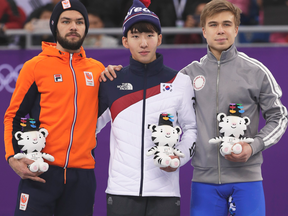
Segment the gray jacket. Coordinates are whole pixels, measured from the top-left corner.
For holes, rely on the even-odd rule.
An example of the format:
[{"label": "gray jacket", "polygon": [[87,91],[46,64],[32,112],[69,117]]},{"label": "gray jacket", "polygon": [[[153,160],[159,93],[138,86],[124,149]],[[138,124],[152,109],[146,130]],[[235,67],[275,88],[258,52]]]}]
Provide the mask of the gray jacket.
[{"label": "gray jacket", "polygon": [[[195,109],[197,118],[198,132],[196,147],[196,153],[192,159],[192,165],[194,169],[192,181],[218,184],[238,182],[243,182],[258,181],[262,180],[261,169],[261,165],[263,161],[262,151],[277,143],[286,130],[287,124],[287,112],[286,107],[282,105],[280,99],[282,95],[282,91],[271,73],[261,62],[249,57],[243,53],[238,51],[233,44],[227,51],[223,52],[219,62],[215,57],[208,49],[208,54],[201,58],[200,62],[195,61],[180,71],[190,76],[195,91],[196,103]],[[250,117],[251,123],[247,127],[245,134],[246,137],[254,138],[254,142],[250,144],[254,152],[247,162],[243,163],[237,163],[226,160],[219,152],[219,144],[209,144],[208,140],[216,136],[220,136],[218,122],[216,117],[218,113],[223,113],[228,114],[228,107],[230,103],[239,103],[243,105],[245,112],[245,116]],[[265,120],[265,125],[258,133],[260,110]]]}]

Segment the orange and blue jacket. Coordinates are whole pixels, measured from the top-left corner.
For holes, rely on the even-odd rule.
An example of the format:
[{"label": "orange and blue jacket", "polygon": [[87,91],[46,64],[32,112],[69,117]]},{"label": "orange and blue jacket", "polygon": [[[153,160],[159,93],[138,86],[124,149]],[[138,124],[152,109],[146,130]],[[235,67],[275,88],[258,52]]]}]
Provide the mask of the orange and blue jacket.
[{"label": "orange and blue jacket", "polygon": [[46,139],[46,147],[41,151],[50,154],[55,158],[55,162],[49,162],[49,164],[59,166],[65,168],[72,168],[93,169],[95,165],[93,151],[96,146],[96,140],[95,135],[98,111],[98,100],[99,78],[100,74],[105,68],[102,63],[90,58],[86,58],[85,52],[82,47],[79,53],[73,53],[63,52],[55,48],[56,44],[44,42],[42,46],[43,51],[37,56],[26,62],[20,72],[10,104],[5,114],[4,121],[5,126],[4,137],[5,142],[6,160],[20,152],[17,142],[13,135],[16,131],[21,131],[20,120],[28,114],[39,123],[39,127],[47,129],[49,134]]}]

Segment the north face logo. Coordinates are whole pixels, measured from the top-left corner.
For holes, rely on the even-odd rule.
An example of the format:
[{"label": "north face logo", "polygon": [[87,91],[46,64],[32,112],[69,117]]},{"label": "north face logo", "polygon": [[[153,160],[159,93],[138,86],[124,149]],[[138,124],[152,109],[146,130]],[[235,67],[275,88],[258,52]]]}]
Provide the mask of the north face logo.
[{"label": "north face logo", "polygon": [[133,87],[131,83],[121,83],[123,84],[116,87],[119,88],[121,90],[133,90]]}]

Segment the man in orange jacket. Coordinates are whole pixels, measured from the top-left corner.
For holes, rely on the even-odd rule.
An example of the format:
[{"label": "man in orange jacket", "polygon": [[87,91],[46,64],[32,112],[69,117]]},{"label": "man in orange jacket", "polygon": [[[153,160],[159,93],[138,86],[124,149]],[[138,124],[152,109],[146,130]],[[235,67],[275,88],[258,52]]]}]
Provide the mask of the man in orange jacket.
[{"label": "man in orange jacket", "polygon": [[[43,52],[25,63],[19,75],[11,101],[4,118],[5,130],[4,134],[5,140],[6,159],[11,167],[21,178],[18,190],[17,203],[15,215],[27,215],[31,216],[46,215],[62,215],[77,216],[92,215],[96,185],[94,170],[95,160],[92,152],[96,146],[95,134],[97,121],[98,105],[97,99],[99,84],[99,75],[105,69],[102,63],[90,58],[86,58],[82,45],[84,39],[88,31],[89,25],[86,7],[77,0],[66,0],[58,3],[54,9],[50,21],[50,27],[56,43],[42,43]],[[50,166],[48,171],[44,173],[39,172],[33,173],[26,167],[34,161],[24,158],[16,160],[13,156],[20,152],[17,142],[13,135],[18,131],[21,131],[20,120],[28,114],[37,121],[37,126],[47,129],[49,133],[46,140],[46,147],[42,151],[55,157],[54,162],[48,162]],[[94,96],[92,101],[90,96]]]}]

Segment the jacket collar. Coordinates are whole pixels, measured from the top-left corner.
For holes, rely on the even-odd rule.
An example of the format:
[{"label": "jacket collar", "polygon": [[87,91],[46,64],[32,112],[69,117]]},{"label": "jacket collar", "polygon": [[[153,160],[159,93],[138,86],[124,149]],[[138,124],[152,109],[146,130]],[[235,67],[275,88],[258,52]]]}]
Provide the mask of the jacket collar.
[{"label": "jacket collar", "polygon": [[156,53],[156,60],[153,61],[153,62],[146,64],[144,64],[140,62],[133,59],[131,55],[130,58],[130,64],[129,68],[131,71],[133,73],[139,76],[145,76],[143,75],[149,76],[153,76],[159,73],[161,69],[163,66],[163,58],[162,54]]},{"label": "jacket collar", "polygon": [[[65,52],[61,51],[58,49],[56,49],[56,43],[42,42],[42,53],[39,55],[52,56],[57,57],[63,60],[68,60],[68,62],[70,58],[70,54],[69,52]],[[73,53],[73,60],[79,61],[77,60],[79,60],[87,58],[84,50],[82,46],[80,49],[80,52],[76,53]]]},{"label": "jacket collar", "polygon": [[[232,44],[230,48],[225,51],[224,51],[221,53],[220,62],[223,63],[227,62],[235,58],[236,57],[238,52],[236,47],[235,44]],[[207,51],[208,59],[212,61],[218,61],[211,51],[210,50],[209,46],[207,46]]]}]

